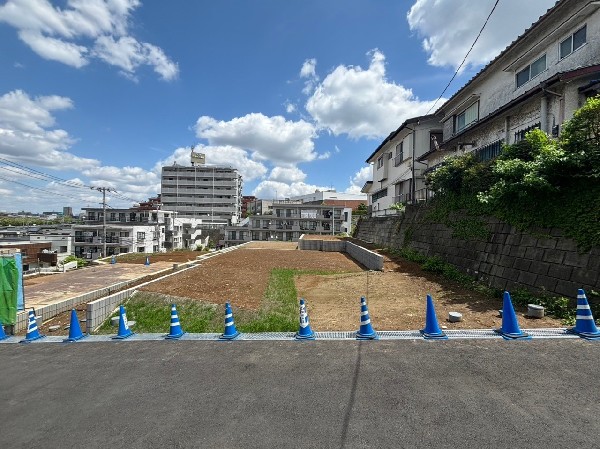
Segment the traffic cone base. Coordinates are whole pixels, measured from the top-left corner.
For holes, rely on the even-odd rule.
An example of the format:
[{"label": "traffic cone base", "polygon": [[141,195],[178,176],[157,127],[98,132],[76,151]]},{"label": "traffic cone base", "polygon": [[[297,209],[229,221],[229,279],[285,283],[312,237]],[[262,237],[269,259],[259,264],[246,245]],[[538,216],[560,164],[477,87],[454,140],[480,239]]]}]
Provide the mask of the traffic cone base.
[{"label": "traffic cone base", "polygon": [[505,291],[503,297],[502,327],[499,329],[494,329],[494,331],[502,336],[506,340],[528,340],[532,338],[531,336],[521,331],[517,319],[509,292]]},{"label": "traffic cone base", "polygon": [[426,339],[444,340],[448,339],[447,335],[443,332],[439,326],[433,303],[432,297],[428,293],[426,303],[426,321],[425,328],[420,331],[421,335]]},{"label": "traffic cone base", "polygon": [[600,332],[596,326],[584,289],[578,289],[577,302],[577,308],[576,323],[575,327],[568,329],[567,332],[578,335],[582,338],[589,340],[600,340]]},{"label": "traffic cone base", "polygon": [[295,340],[315,340],[315,334],[312,330],[310,324],[309,318],[307,313],[304,299],[300,299],[300,322],[299,329],[295,336]]},{"label": "traffic cone base", "polygon": [[185,333],[182,329],[179,320],[175,304],[172,304],[171,309],[171,314],[170,333],[164,337],[167,339],[178,339],[182,337]]},{"label": "traffic cone base", "polygon": [[28,327],[25,339],[20,341],[20,343],[29,343],[36,340],[41,339],[46,335],[40,334],[37,326],[37,322],[34,311],[29,311],[28,320]]},{"label": "traffic cone base", "polygon": [[225,329],[223,334],[218,338],[221,340],[234,340],[240,336],[240,334],[237,330],[235,326],[234,321],[232,310],[229,301],[225,305]]},{"label": "traffic cone base", "polygon": [[150,261],[149,256],[147,256],[144,264],[145,266],[149,266],[150,265]]},{"label": "traffic cone base", "polygon": [[75,342],[87,336],[83,334],[80,327],[78,317],[75,309],[72,309],[69,330],[69,337],[62,342]]},{"label": "traffic cone base", "polygon": [[4,327],[0,322],[0,341],[4,340],[8,338],[9,338],[9,336],[5,334]]},{"label": "traffic cone base", "polygon": [[361,308],[360,327],[356,334],[356,340],[378,340],[379,338],[376,332],[372,327],[370,319],[367,305],[365,297],[361,297]]},{"label": "traffic cone base", "polygon": [[112,337],[112,339],[123,340],[135,334],[130,328],[129,330],[126,314],[125,308],[121,305],[119,309],[119,329],[117,335]]}]

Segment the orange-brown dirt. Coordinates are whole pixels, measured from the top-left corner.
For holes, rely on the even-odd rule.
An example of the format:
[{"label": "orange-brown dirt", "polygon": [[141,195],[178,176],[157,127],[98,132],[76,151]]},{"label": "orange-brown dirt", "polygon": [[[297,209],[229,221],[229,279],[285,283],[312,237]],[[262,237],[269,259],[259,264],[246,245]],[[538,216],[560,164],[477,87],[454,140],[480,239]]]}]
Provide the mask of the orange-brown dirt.
[{"label": "orange-brown dirt", "polygon": [[[296,279],[297,296],[305,298],[312,323],[317,330],[353,330],[359,323],[359,296],[367,296],[370,316],[375,328],[383,330],[405,330],[423,328],[425,319],[425,298],[428,293],[433,296],[440,325],[446,326],[450,329],[500,327],[501,321],[498,311],[502,306],[501,299],[491,299],[438,276],[423,271],[418,264],[405,261],[396,261],[384,256],[384,268],[382,272],[367,271],[345,254],[315,251],[299,251],[295,243],[271,242],[253,242],[245,247],[207,260],[194,269],[152,284],[142,290],[222,304],[227,301],[240,308],[255,309],[259,307],[267,286],[272,268],[284,268],[339,271],[336,275],[299,275]],[[560,321],[547,317],[540,319],[529,319],[524,316],[525,309],[516,308],[521,327],[561,327]],[[446,322],[450,311],[462,313],[463,321],[458,323]]]}]

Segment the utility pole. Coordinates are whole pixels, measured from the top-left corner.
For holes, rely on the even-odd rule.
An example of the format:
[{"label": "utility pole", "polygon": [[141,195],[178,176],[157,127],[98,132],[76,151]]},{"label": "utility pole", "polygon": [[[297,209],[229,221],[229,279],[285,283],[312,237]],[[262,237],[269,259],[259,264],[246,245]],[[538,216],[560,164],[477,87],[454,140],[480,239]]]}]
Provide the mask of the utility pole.
[{"label": "utility pole", "polygon": [[106,257],[107,253],[106,230],[106,191],[110,192],[115,190],[105,187],[92,187],[92,189],[102,192],[103,196],[103,202],[102,200],[103,210],[103,250],[102,257]]}]

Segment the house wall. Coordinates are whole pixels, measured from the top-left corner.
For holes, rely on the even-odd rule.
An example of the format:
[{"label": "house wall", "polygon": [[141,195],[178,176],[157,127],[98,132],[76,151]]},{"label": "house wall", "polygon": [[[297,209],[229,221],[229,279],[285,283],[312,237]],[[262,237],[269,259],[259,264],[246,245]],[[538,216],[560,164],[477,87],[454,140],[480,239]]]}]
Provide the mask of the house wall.
[{"label": "house wall", "polygon": [[[523,39],[514,47],[510,49],[460,92],[439,110],[447,114],[444,118],[444,142],[453,136],[453,116],[472,103],[467,99],[472,95],[479,95],[479,121],[506,104],[560,72],[567,72],[575,69],[600,63],[600,11],[590,0],[563,0],[557,10],[560,14],[545,19],[530,36]],[[585,44],[561,60],[559,58],[559,43],[585,24],[587,27]],[[516,73],[545,53],[547,69],[518,88],[516,88]],[[577,108],[582,105],[575,85],[570,87],[564,94],[564,120],[570,119]],[[562,124],[558,120],[559,115],[557,98],[550,94],[549,116],[553,116],[556,124]],[[525,126],[526,120],[520,123],[518,117],[510,117],[514,127]],[[578,11],[581,12],[569,21],[569,17]],[[532,103],[537,106],[539,115],[539,100]],[[553,124],[549,119],[547,132]]]}]

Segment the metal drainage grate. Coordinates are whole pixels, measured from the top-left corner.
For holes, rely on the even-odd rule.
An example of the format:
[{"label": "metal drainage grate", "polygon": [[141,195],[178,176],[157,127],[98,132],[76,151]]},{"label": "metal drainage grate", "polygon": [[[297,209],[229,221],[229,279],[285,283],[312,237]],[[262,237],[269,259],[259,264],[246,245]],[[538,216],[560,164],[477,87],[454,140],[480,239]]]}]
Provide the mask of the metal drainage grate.
[{"label": "metal drainage grate", "polygon": [[422,335],[417,331],[378,331],[378,336],[379,334],[380,339],[423,339]]},{"label": "metal drainage grate", "polygon": [[523,329],[523,333],[524,332],[530,335],[534,338],[580,338],[576,335],[567,333],[565,328],[539,328],[537,329]]},{"label": "metal drainage grate", "polygon": [[316,339],[321,340],[323,339],[328,340],[339,340],[356,339],[356,331],[352,332],[334,331],[328,332],[315,332]]},{"label": "metal drainage grate", "polygon": [[444,331],[449,339],[480,339],[499,338],[503,338],[498,334],[490,329],[458,329],[456,330],[448,330]]},{"label": "metal drainage grate", "polygon": [[272,332],[268,333],[242,333],[239,338],[241,340],[289,340],[294,339],[296,333],[290,332]]},{"label": "metal drainage grate", "polygon": [[222,334],[216,333],[186,333],[179,339],[182,340],[195,340],[199,341],[201,340],[203,341],[218,340],[219,338]]}]

